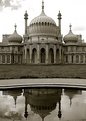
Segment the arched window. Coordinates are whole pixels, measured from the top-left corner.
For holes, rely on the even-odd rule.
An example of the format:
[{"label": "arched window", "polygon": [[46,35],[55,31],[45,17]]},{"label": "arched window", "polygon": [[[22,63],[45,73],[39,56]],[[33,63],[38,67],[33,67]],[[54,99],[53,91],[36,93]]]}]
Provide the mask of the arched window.
[{"label": "arched window", "polygon": [[40,21],[39,24],[40,25],[41,25]]},{"label": "arched window", "polygon": [[79,55],[76,55],[76,63],[79,63]]},{"label": "arched window", "polygon": [[86,54],[85,56],[85,64],[86,62]]},{"label": "arched window", "polygon": [[34,48],[32,51],[32,61],[33,63],[37,63],[37,50]]},{"label": "arched window", "polygon": [[5,63],[5,55],[2,55],[2,63]]},{"label": "arched window", "polygon": [[59,49],[57,49],[56,52],[56,63],[59,63]]},{"label": "arched window", "polygon": [[54,53],[52,47],[49,51],[49,61],[50,63],[54,63]]},{"label": "arched window", "polygon": [[44,25],[43,21],[42,24],[43,25]]},{"label": "arched window", "polygon": [[83,63],[83,55],[81,55],[80,58],[80,63]]},{"label": "arched window", "polygon": [[27,63],[30,63],[30,53],[28,48],[27,51]]},{"label": "arched window", "polygon": [[7,63],[10,63],[10,55],[7,55]]},{"label": "arched window", "polygon": [[68,56],[66,54],[65,58],[65,62],[68,63]]},{"label": "arched window", "polygon": [[48,21],[48,25],[49,27],[49,23]]},{"label": "arched window", "polygon": [[45,21],[45,25],[46,27],[46,23]]},{"label": "arched window", "polygon": [[73,57],[75,56],[71,55],[71,63],[73,63]]},{"label": "arched window", "polygon": [[43,47],[40,52],[40,57],[41,61],[40,59],[41,63],[45,63],[46,56],[45,51],[45,49]]}]

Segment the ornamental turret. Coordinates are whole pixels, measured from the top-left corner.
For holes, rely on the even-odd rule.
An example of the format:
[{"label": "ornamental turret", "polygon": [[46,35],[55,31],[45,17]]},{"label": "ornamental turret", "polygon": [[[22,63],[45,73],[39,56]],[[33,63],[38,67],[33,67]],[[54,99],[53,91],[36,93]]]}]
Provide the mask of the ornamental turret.
[{"label": "ornamental turret", "polygon": [[17,27],[16,23],[14,27],[15,27],[14,33],[9,36],[8,39],[9,43],[14,44],[20,44],[22,41],[22,36],[20,36],[17,32],[16,27],[17,29]]},{"label": "ornamental turret", "polygon": [[24,15],[25,23],[25,35],[27,35],[27,25],[28,15],[27,10]]},{"label": "ornamental turret", "polygon": [[58,17],[58,21],[59,31],[61,35],[61,22],[62,16],[59,10]]},{"label": "ornamental turret", "polygon": [[63,37],[65,38],[63,38],[65,43],[74,43],[78,42],[78,38],[77,35],[73,34],[72,29],[71,30],[72,25],[71,24],[69,25],[70,29],[68,34]]}]

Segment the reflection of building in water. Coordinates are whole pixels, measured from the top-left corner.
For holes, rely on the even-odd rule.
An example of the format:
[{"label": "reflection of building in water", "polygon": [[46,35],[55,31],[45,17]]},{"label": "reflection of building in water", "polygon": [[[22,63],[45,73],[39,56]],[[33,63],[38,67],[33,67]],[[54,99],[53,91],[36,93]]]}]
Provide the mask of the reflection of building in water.
[{"label": "reflection of building in water", "polygon": [[16,105],[16,103],[17,97],[21,95],[22,91],[22,89],[14,89],[10,90],[5,90],[1,93],[4,95],[8,95],[12,96],[15,102],[15,107]]},{"label": "reflection of building in water", "polygon": [[48,115],[49,115],[51,111],[53,111],[56,107],[57,103],[59,103],[59,106],[58,117],[61,118],[61,96],[62,90],[60,89],[47,89],[41,88],[43,89],[26,89],[24,90],[25,102],[25,113],[24,115],[27,119],[28,114],[27,109],[27,105],[29,104],[31,108],[31,109],[34,113],[39,114],[42,119],[42,121],[44,121],[44,118]]},{"label": "reflection of building in water", "polygon": [[73,99],[75,95],[81,95],[82,94],[82,90],[74,89],[64,89],[65,96],[66,95],[69,97],[70,101],[70,107],[72,104],[72,99]]}]

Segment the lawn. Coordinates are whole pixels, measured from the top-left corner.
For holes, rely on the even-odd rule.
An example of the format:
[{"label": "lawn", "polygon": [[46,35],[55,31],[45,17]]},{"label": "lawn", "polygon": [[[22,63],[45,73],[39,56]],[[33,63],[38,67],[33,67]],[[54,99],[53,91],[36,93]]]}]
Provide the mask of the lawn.
[{"label": "lawn", "polygon": [[10,79],[14,78],[12,79],[17,78],[86,78],[86,65],[0,65],[0,79]]}]

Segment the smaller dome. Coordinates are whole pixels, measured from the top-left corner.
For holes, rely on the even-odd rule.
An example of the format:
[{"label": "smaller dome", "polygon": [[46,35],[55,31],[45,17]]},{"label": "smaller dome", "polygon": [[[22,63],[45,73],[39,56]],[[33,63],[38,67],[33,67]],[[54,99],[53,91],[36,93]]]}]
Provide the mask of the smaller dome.
[{"label": "smaller dome", "polygon": [[70,27],[70,29],[68,34],[63,37],[65,38],[63,38],[65,43],[69,42],[73,42],[71,43],[76,42],[78,41],[78,39],[77,35],[73,34],[71,29],[72,25],[68,26]]},{"label": "smaller dome", "polygon": [[9,36],[8,38],[9,42],[17,43],[21,43],[22,41],[22,36],[21,36],[17,33],[16,28],[17,26],[15,24],[15,29],[14,33]]}]

